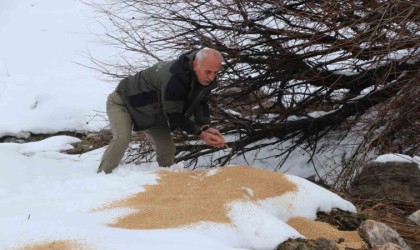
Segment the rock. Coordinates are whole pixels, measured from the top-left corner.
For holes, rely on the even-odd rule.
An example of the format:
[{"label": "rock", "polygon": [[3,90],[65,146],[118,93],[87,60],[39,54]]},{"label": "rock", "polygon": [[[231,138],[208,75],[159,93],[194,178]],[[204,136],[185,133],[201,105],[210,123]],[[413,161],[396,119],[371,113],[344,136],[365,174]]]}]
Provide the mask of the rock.
[{"label": "rock", "polygon": [[6,137],[1,138],[0,142],[9,143],[17,143],[21,144],[26,142],[25,140],[20,138],[9,136],[4,136]]},{"label": "rock", "polygon": [[316,240],[314,240],[298,238],[299,239],[290,239],[284,242],[278,246],[276,250],[338,250],[338,247],[337,247],[335,242],[331,240],[324,238],[319,238]]},{"label": "rock", "polygon": [[383,223],[372,220],[365,220],[357,230],[360,236],[373,247],[379,247],[388,243],[392,243],[396,244],[405,250],[411,250],[411,248],[400,236],[397,232]]},{"label": "rock", "polygon": [[323,238],[318,238],[315,242],[316,246],[320,248],[317,249],[322,249],[327,250],[332,249],[338,249],[338,248],[335,242],[329,239]]},{"label": "rock", "polygon": [[420,170],[417,164],[404,162],[387,162],[383,163],[379,162],[372,162],[367,165],[355,178],[350,188],[350,192],[353,197],[374,201],[390,201],[405,207],[420,207]]},{"label": "rock", "polygon": [[18,132],[15,136],[18,138],[25,139],[25,140],[29,139],[29,138],[31,135],[31,133],[26,131],[22,131]]},{"label": "rock", "polygon": [[361,214],[353,213],[334,208],[330,212],[330,213],[321,212],[317,212],[317,219],[315,220],[325,222],[336,227],[338,230],[343,231],[353,231],[357,229],[363,221],[367,219],[367,217]]},{"label": "rock", "polygon": [[418,210],[412,214],[408,217],[408,219],[419,225],[420,225],[420,210]]},{"label": "rock", "polygon": [[388,243],[383,245],[377,246],[372,248],[372,250],[403,250],[405,249],[400,247],[400,246],[393,243]]}]

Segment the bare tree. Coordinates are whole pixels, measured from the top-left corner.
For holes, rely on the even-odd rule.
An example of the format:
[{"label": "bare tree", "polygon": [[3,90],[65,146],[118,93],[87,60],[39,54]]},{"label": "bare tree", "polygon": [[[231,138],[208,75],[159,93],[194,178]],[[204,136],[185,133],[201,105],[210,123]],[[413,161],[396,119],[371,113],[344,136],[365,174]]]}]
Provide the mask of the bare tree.
[{"label": "bare tree", "polygon": [[[248,0],[149,1],[145,0],[108,0],[107,4],[93,5],[97,10],[107,16],[110,23],[105,25],[107,38],[130,54],[120,63],[106,63],[91,59],[103,73],[115,77],[122,77],[159,61],[172,59],[183,51],[208,46],[223,52],[226,61],[219,80],[220,84],[211,101],[215,121],[224,134],[236,136],[237,140],[227,143],[233,150],[215,159],[218,164],[227,164],[233,157],[292,140],[291,144],[278,154],[272,155],[279,169],[290,154],[299,147],[316,154],[320,152],[319,142],[331,131],[341,131],[344,136],[364,113],[375,108],[381,110],[370,115],[367,121],[365,138],[356,151],[357,155],[349,156],[344,165],[349,166],[339,174],[339,183],[345,183],[355,171],[354,167],[371,151],[385,152],[397,149],[384,146],[393,144],[393,137],[404,129],[403,125],[410,126],[418,132],[419,124],[419,52],[420,36],[419,21],[420,5],[418,1],[389,0],[359,1],[354,0],[330,1],[298,0],[294,1]],[[211,154],[218,150],[193,143],[194,139],[179,132],[177,143],[177,161],[188,161],[193,165],[199,156]],[[418,139],[404,141],[405,145],[397,150],[402,153],[419,153],[418,133],[412,132]]]}]

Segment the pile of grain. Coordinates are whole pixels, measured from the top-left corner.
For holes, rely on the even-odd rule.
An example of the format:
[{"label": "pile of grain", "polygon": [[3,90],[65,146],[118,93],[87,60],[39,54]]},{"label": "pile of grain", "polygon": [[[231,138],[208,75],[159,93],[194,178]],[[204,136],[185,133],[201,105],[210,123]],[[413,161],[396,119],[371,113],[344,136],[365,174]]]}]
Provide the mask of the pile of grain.
[{"label": "pile of grain", "polygon": [[203,171],[174,172],[166,171],[159,171],[160,180],[158,185],[145,186],[146,190],[128,199],[114,203],[111,207],[125,207],[138,209],[138,212],[119,219],[112,227],[135,229],[152,229],[175,228],[203,221],[230,223],[230,219],[227,215],[227,204],[236,200],[256,200],[279,196],[287,192],[294,192],[297,187],[282,174],[247,166],[234,166]]},{"label": "pile of grain", "polygon": [[[267,198],[280,196],[288,192],[297,191],[297,185],[289,181],[285,175],[248,166],[232,166],[228,167],[199,171],[176,172],[164,171],[159,172],[159,184],[146,186],[146,190],[127,199],[113,203],[109,208],[134,208],[137,212],[118,219],[116,223],[109,226],[120,228],[133,229],[154,229],[175,228],[185,226],[204,221],[222,223],[232,223],[227,215],[229,207],[227,206],[230,202],[243,200],[253,202]],[[356,231],[346,232],[340,231],[326,223],[314,221],[298,217],[289,219],[288,224],[309,239],[316,239],[322,237],[330,239],[338,243],[340,249],[347,247],[358,249],[366,245]]]},{"label": "pile of grain", "polygon": [[56,241],[44,242],[25,245],[23,248],[18,248],[18,250],[69,250],[80,249],[89,250],[90,248],[81,244],[80,245],[77,241],[67,240],[58,240]]}]

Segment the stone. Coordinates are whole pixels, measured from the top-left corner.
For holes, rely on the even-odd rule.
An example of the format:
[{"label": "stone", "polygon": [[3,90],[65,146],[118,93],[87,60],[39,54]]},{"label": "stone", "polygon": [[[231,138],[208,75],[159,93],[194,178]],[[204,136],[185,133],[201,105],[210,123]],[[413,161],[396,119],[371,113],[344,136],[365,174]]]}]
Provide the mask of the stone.
[{"label": "stone", "polygon": [[338,248],[335,242],[331,240],[324,238],[319,238],[316,240],[298,238],[296,239],[290,239],[284,242],[277,247],[276,250],[338,250]]},{"label": "stone", "polygon": [[6,136],[2,138],[1,138],[0,142],[9,143],[16,143],[21,144],[26,142],[25,140],[20,138],[10,136]]},{"label": "stone", "polygon": [[405,162],[372,162],[367,165],[355,178],[350,187],[350,192],[353,198],[358,199],[364,199],[374,201],[386,201],[401,205],[403,207],[420,207],[420,170],[417,164]]},{"label": "stone", "polygon": [[367,216],[365,216],[361,214],[353,213],[335,208],[328,213],[322,212],[321,211],[317,212],[317,219],[315,220],[327,223],[336,227],[338,230],[343,231],[353,231],[357,229],[363,221],[367,219]]},{"label": "stone", "polygon": [[372,250],[403,250],[405,249],[400,247],[400,246],[393,243],[389,243],[382,245],[373,247]]},{"label": "stone", "polygon": [[420,210],[418,210],[412,214],[407,218],[412,221],[418,225],[420,225]]},{"label": "stone", "polygon": [[[334,249],[338,249],[338,248],[335,242],[329,239],[323,238],[317,238],[319,239],[315,240],[317,246],[319,246],[319,249],[329,249],[333,250]],[[340,240],[343,240],[341,237]]]},{"label": "stone", "polygon": [[407,250],[411,250],[411,248],[400,236],[397,232],[385,224],[383,223],[372,220],[365,220],[360,226],[357,230],[360,236],[373,247],[379,247],[388,243],[392,243],[397,245],[401,247],[402,249]]}]

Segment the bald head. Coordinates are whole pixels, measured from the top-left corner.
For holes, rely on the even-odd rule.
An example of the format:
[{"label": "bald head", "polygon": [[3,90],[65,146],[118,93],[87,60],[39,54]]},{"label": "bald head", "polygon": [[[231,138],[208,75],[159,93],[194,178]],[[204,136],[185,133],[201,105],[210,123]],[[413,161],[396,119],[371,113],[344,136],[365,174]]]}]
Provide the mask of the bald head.
[{"label": "bald head", "polygon": [[223,60],[222,54],[218,51],[214,49],[206,47],[204,48],[199,50],[196,55],[195,58],[198,64],[201,64],[203,61],[204,60],[211,57],[214,59],[219,60],[220,62],[220,64]]},{"label": "bald head", "polygon": [[193,62],[193,69],[195,73],[200,84],[205,86],[210,84],[217,76],[221,67],[222,62],[223,58],[220,52],[214,49],[208,48],[204,48],[198,51]]}]

